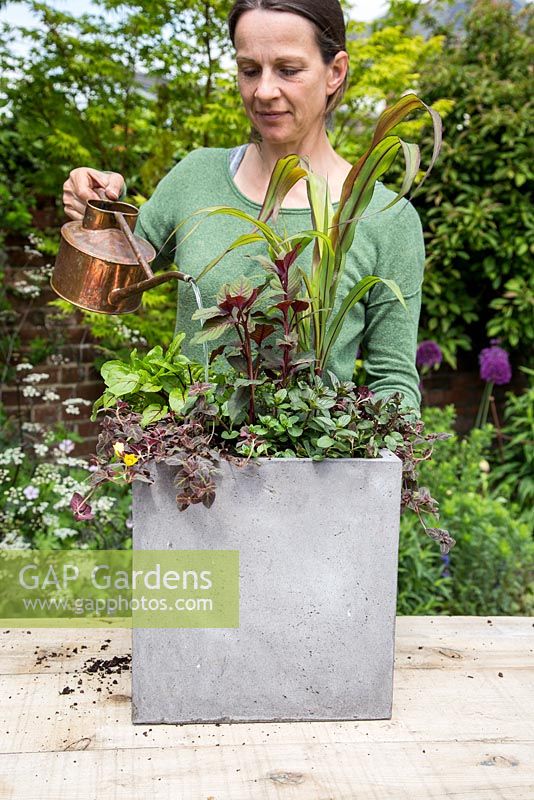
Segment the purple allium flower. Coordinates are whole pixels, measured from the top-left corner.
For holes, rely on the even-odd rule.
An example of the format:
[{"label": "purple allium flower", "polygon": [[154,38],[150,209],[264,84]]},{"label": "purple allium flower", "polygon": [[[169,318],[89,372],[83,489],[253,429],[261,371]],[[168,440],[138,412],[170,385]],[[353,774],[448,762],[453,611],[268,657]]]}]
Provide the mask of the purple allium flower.
[{"label": "purple allium flower", "polygon": [[431,340],[425,340],[420,342],[417,348],[416,359],[416,363],[417,367],[430,367],[438,366],[442,363],[443,355],[441,349],[435,341]]},{"label": "purple allium flower", "polygon": [[494,343],[491,347],[483,349],[479,355],[480,373],[480,377],[483,381],[490,382],[499,385],[503,385],[509,383],[512,376],[512,372],[508,354],[504,349]]},{"label": "purple allium flower", "polygon": [[24,496],[29,500],[33,500],[38,498],[39,494],[39,488],[32,485],[28,485],[23,491]]}]

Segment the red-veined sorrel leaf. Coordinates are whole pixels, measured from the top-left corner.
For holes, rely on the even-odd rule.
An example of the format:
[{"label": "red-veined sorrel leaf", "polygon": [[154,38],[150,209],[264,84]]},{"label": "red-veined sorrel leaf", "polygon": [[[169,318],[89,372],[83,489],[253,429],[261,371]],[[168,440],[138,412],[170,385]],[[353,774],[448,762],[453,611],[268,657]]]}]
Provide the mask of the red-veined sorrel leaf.
[{"label": "red-veined sorrel leaf", "polygon": [[75,492],[72,497],[70,503],[70,507],[76,520],[83,521],[93,519],[94,517],[91,507],[84,499],[80,493]]}]

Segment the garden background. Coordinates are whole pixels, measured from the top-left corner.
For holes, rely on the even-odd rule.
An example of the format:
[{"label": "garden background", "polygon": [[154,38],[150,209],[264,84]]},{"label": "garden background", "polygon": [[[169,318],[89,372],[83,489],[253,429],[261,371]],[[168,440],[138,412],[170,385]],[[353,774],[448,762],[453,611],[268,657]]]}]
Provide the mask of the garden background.
[{"label": "garden background", "polygon": [[[335,150],[353,162],[366,147],[379,112],[411,89],[444,117],[444,147],[434,171],[413,201],[423,221],[427,255],[418,361],[423,389],[423,417],[429,430],[454,432],[451,438],[437,444],[433,460],[420,466],[421,481],[440,502],[441,523],[458,542],[449,555],[442,557],[411,515],[402,516],[398,614],[529,614],[534,610],[532,521],[534,444],[532,210],[528,189],[533,170],[528,135],[532,112],[532,6],[495,0],[459,3],[392,0],[383,15],[370,24],[356,21],[357,13],[345,2],[351,70],[349,88],[329,135]],[[172,166],[195,147],[232,147],[248,140],[248,122],[241,108],[225,24],[230,0],[146,0],[142,3],[98,0],[89,15],[72,15],[44,2],[19,3],[39,25],[26,28],[3,22],[0,43],[0,312],[1,393],[0,398],[0,547],[73,548],[126,548],[130,546],[130,488],[117,486],[93,503],[95,520],[75,522],[68,503],[91,468],[88,457],[96,445],[97,425],[89,421],[90,407],[104,389],[97,368],[106,358],[169,343],[174,329],[175,295],[168,283],[144,295],[141,312],[117,318],[75,311],[47,287],[63,221],[61,190],[70,170],[83,164],[125,175],[129,201],[141,205]],[[402,126],[407,138],[431,136],[421,119]],[[401,174],[392,170],[385,182],[394,187]],[[355,363],[355,375],[365,383],[361,362]]]}]

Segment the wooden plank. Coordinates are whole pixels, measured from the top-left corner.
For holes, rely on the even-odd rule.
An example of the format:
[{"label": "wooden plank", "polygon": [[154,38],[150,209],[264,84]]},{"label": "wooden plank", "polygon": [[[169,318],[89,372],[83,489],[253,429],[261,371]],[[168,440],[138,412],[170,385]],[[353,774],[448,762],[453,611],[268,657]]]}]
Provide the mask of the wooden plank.
[{"label": "wooden plank", "polygon": [[0,631],[0,674],[27,674],[53,672],[62,672],[81,668],[88,657],[110,658],[114,655],[131,654],[131,630],[127,629],[57,629],[53,628],[21,629],[8,628]]},{"label": "wooden plank", "polygon": [[[130,705],[131,686],[129,673],[101,677],[83,673],[74,662],[57,659],[66,668],[61,671],[0,676],[0,690],[4,701],[0,710],[0,752],[36,752],[45,750],[60,751],[76,741],[89,739],[88,749],[106,749],[115,747],[178,746],[195,742],[207,732],[218,732],[220,743],[233,742],[234,735],[258,744],[265,743],[274,735],[278,741],[290,743],[301,737],[291,725],[245,724],[234,725],[154,726],[147,735],[147,726],[131,726]],[[470,739],[499,740],[534,739],[534,719],[525,709],[534,707],[534,663],[527,669],[520,654],[514,658],[519,667],[498,668],[493,664],[488,667],[471,661],[462,668],[457,665],[459,659],[441,655],[435,659],[436,668],[414,669],[408,667],[396,670],[393,717],[391,721],[328,723],[330,735],[335,735],[338,741],[364,741],[368,738],[384,741]],[[305,723],[319,739],[325,723]],[[109,658],[116,648],[109,651],[95,651],[96,656]],[[65,687],[76,690],[71,694],[60,694]]]},{"label": "wooden plank", "polygon": [[61,797],[70,800],[147,800],[176,800],[313,800],[425,800],[452,797],[473,800],[532,800],[534,789],[531,742],[504,743],[493,745],[474,743],[398,743],[368,742],[362,743],[316,742],[304,740],[291,746],[271,743],[262,746],[194,747],[175,750],[164,748],[137,750],[83,751],[48,754],[20,754],[0,757],[0,800],[57,800]]},{"label": "wooden plank", "polygon": [[[109,658],[130,652],[131,632],[125,629],[105,630],[41,629],[0,634],[0,800],[115,799],[249,800],[279,798],[313,800],[422,800],[455,796],[464,800],[534,800],[534,620],[525,618],[398,618],[393,720],[389,721],[329,723],[305,723],[163,726],[132,726],[131,721],[129,672],[103,678],[80,672],[90,657]],[[59,694],[66,685],[77,690],[68,695]]]},{"label": "wooden plank", "polygon": [[[530,668],[534,663],[534,623],[531,618],[514,617],[474,618],[470,617],[398,617],[396,629],[396,668],[429,668],[462,669],[478,664],[482,658],[485,667],[503,668],[509,666]],[[81,667],[89,656],[101,655],[100,648],[106,643],[108,656],[131,653],[131,631],[127,629],[42,629],[35,629],[10,629],[0,631],[0,674],[28,674],[44,672],[58,672]]]},{"label": "wooden plank", "polygon": [[[362,742],[368,739],[386,742],[419,741],[472,740],[497,741],[534,740],[534,719],[530,709],[534,708],[534,672],[508,671],[501,680],[493,670],[480,670],[472,680],[465,675],[457,675],[452,683],[448,674],[405,670],[396,680],[392,720],[323,723],[319,722],[236,724],[229,725],[135,726],[131,724],[130,681],[128,674],[117,675],[113,686],[108,677],[102,684],[95,678],[83,681],[84,694],[80,693],[76,683],[60,675],[4,676],[0,683],[2,701],[0,713],[0,753],[62,751],[78,740],[87,740],[87,749],[142,748],[157,746],[180,747],[215,738],[222,745],[236,741],[260,745],[273,740],[288,744],[300,740],[302,725],[320,740],[325,730],[339,742]],[[77,690],[72,695],[59,694],[66,685]]]}]

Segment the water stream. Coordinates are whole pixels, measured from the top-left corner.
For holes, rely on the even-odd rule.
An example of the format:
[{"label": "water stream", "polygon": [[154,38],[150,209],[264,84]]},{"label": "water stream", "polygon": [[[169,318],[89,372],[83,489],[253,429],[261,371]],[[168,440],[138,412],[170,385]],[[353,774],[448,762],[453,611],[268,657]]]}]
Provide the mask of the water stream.
[{"label": "water stream", "polygon": [[[200,291],[195,281],[191,278],[188,282],[191,286],[196,300],[197,306],[199,310],[203,310],[202,299]],[[207,342],[203,342],[203,347],[204,361],[205,383],[209,382],[209,354]],[[202,328],[203,322],[201,319],[200,323]]]}]

